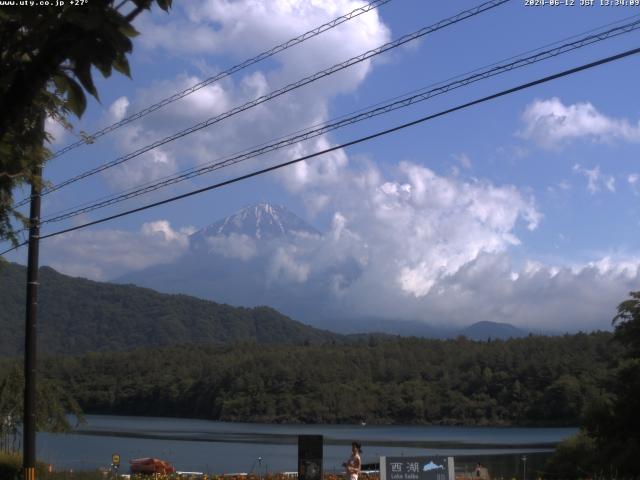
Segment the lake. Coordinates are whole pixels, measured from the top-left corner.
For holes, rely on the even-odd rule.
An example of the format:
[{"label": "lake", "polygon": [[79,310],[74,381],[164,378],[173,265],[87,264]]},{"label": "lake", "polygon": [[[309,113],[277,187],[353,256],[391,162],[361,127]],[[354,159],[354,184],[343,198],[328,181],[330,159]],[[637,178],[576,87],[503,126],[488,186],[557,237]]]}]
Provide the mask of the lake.
[{"label": "lake", "polygon": [[522,467],[521,456],[526,455],[528,473],[541,467],[556,443],[576,432],[575,428],[447,427],[436,426],[352,425],[287,425],[232,423],[190,419],[88,415],[86,423],[69,434],[39,433],[37,439],[38,458],[53,465],[57,469],[85,470],[109,466],[113,452],[121,455],[122,472],[128,472],[128,461],[132,458],[152,456],[168,460],[179,470],[223,473],[240,472],[295,471],[297,463],[297,434],[324,434],[324,467],[326,471],[341,471],[340,466],[350,455],[350,442],[357,439],[363,446],[363,463],[378,462],[380,456],[413,455],[438,455],[455,456],[457,466],[470,468],[478,461],[488,465],[493,475],[515,476]]}]

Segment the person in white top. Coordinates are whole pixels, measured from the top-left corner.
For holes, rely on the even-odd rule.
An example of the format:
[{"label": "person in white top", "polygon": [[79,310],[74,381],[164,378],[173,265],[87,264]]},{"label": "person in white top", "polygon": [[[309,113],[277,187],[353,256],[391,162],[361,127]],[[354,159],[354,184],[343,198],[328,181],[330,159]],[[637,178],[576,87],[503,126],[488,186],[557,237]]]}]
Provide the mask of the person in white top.
[{"label": "person in white top", "polygon": [[362,451],[360,443],[354,441],[352,444],[352,453],[350,457],[347,462],[342,465],[346,467],[346,472],[349,480],[358,480],[358,475],[361,470],[361,459],[360,455]]}]

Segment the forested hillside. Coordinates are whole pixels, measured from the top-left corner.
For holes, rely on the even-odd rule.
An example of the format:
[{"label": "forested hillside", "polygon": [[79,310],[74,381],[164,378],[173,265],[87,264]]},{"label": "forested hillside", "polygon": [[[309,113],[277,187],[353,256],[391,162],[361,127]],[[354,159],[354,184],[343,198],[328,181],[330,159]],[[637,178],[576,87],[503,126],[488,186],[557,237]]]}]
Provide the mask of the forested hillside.
[{"label": "forested hillside", "polygon": [[412,338],[378,339],[351,345],[311,345],[285,346],[246,344],[213,348],[178,347],[166,349],[146,349],[123,353],[94,353],[78,357],[58,357],[45,360],[40,371],[45,377],[58,380],[88,413],[100,413],[198,417],[218,420],[276,422],[348,422],[488,425],[576,425],[585,405],[600,394],[600,383],[621,353],[608,332],[557,337],[530,337],[505,341],[476,342],[460,338],[456,340],[428,340]]},{"label": "forested hillside", "polygon": [[[45,353],[82,353],[90,351],[128,350],[145,346],[163,346],[183,344],[209,344],[248,341],[263,343],[316,343],[340,339],[339,335],[316,329],[293,320],[268,307],[237,308],[184,295],[169,295],[133,286],[98,282],[63,275],[48,267],[42,267],[40,272],[39,307],[39,351]],[[24,349],[24,320],[26,267],[2,262],[0,269],[0,356],[14,356]]]}]

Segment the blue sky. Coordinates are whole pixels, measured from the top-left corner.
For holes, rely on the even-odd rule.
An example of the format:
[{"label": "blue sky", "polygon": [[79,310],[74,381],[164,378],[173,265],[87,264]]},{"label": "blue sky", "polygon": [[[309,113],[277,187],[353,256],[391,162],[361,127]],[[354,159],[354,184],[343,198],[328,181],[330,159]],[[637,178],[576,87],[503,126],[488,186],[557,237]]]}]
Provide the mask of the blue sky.
[{"label": "blue sky", "polygon": [[[355,257],[364,270],[358,284],[336,293],[355,310],[462,324],[481,310],[483,318],[532,327],[579,329],[607,328],[617,304],[638,285],[640,210],[638,61],[636,56],[490,102],[292,168],[41,243],[42,261],[66,273],[104,280],[177,257],[188,248],[188,234],[258,200],[283,204],[335,241],[334,255]],[[602,6],[529,6],[515,0],[247,112],[46,197],[44,216],[222,156],[501,60],[640,13],[638,7]],[[143,107],[365,3],[351,0],[194,1],[177,2],[169,15],[158,11],[142,15],[137,23],[140,33],[130,60],[133,80],[118,75],[97,81],[102,103],[92,102],[74,130],[92,132]],[[44,174],[53,184],[300,78],[478,4],[470,1],[438,2],[396,0],[186,98],[138,122],[48,163]],[[115,208],[98,211],[55,226],[69,226],[189,190],[423,116],[573,66],[640,46],[640,33],[632,33],[440,96],[424,103],[331,134],[284,151],[172,187]],[[290,252],[289,265],[338,261],[327,256],[311,257],[300,249]],[[74,141],[74,135],[49,125],[57,137],[54,150]],[[24,263],[24,251],[7,257]]]}]

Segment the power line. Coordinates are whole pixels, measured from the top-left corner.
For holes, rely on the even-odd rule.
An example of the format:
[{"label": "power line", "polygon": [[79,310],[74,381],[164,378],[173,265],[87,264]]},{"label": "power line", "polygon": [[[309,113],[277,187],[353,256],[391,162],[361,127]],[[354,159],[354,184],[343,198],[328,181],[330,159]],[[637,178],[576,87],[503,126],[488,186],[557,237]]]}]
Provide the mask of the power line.
[{"label": "power line", "polygon": [[[41,236],[41,240],[84,228],[136,213],[155,207],[219,188],[295,164],[337,150],[358,144],[420,124],[446,115],[520,91],[592,68],[619,60],[626,57],[640,53],[640,48],[636,48],[576,67],[501,91],[497,93],[438,112],[388,129],[304,156],[250,173],[166,199],[90,222]],[[24,243],[3,251],[0,256],[16,249],[24,245]]]},{"label": "power line", "polygon": [[56,158],[84,144],[92,143],[97,139],[119,128],[145,116],[167,105],[183,98],[199,90],[239,71],[275,55],[285,50],[336,27],[341,24],[390,2],[391,0],[375,0],[364,6],[357,8],[346,14],[341,16],[261,53],[211,77],[143,109],[117,122],[91,134],[55,152],[49,159]]},{"label": "power line", "polygon": [[[472,17],[510,1],[511,0],[491,0],[475,7],[461,12],[436,23],[361,54],[281,88],[235,108],[180,131],[112,161],[104,164],[43,190],[42,195],[46,195],[78,181],[123,163],[153,149],[215,124],[230,117],[313,82],[388,51],[441,29]],[[16,204],[17,208],[27,203],[30,199],[26,198]]]},{"label": "power line", "polygon": [[375,108],[353,115],[327,122],[316,128],[311,127],[286,137],[282,137],[273,143],[261,145],[216,162],[193,168],[179,174],[169,176],[154,182],[149,182],[127,192],[83,204],[49,216],[41,221],[42,224],[57,222],[131,199],[189,179],[209,173],[247,160],[324,134],[337,129],[350,125],[418,103],[467,85],[570,52],[577,49],[631,32],[640,28],[640,19],[632,22],[564,44],[552,49],[544,50],[502,65],[494,63],[491,68],[476,71],[473,75],[428,90],[422,89],[417,94],[401,97],[394,101],[380,104]]}]

